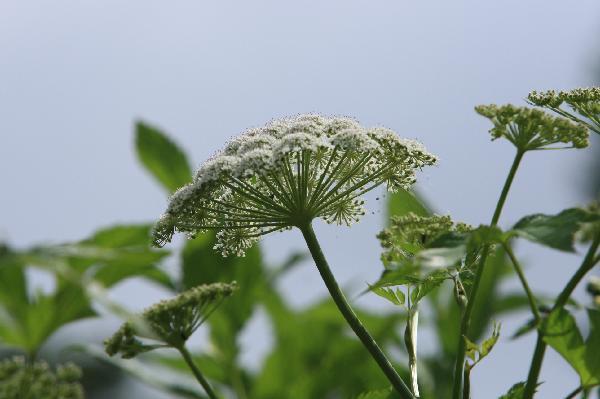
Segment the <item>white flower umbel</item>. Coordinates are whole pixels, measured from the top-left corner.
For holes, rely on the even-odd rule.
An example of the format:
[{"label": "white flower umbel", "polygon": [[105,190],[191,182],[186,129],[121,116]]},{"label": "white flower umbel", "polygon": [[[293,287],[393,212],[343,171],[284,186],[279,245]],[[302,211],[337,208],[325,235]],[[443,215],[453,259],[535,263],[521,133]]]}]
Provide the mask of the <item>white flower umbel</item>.
[{"label": "white flower umbel", "polygon": [[305,225],[315,218],[321,218],[330,223],[349,225],[358,221],[364,213],[362,195],[384,183],[390,190],[410,187],[415,181],[415,170],[434,163],[436,158],[417,142],[401,138],[392,131],[384,128],[365,128],[351,118],[329,117],[309,114],[274,121],[261,128],[254,128],[229,142],[224,149],[209,160],[199,169],[193,182],[179,190],[172,196],[167,210],[158,223],[154,232],[154,244],[161,246],[170,241],[175,231],[183,232],[192,236],[208,230],[216,230],[218,241],[216,247],[224,255],[241,255],[262,236],[268,233]]},{"label": "white flower umbel", "polygon": [[317,267],[333,299],[341,313],[402,398],[413,399],[416,393],[409,389],[352,310],[335,280],[314,233],[311,222],[318,217],[329,223],[348,225],[357,222],[364,213],[362,195],[383,184],[390,190],[410,187],[415,181],[415,170],[435,163],[436,158],[415,141],[400,138],[393,131],[383,128],[367,128],[350,118],[328,117],[310,114],[273,121],[264,127],[252,129],[232,141],[199,169],[193,182],[177,191],[172,197],[167,210],[155,227],[153,239],[156,246],[161,246],[170,241],[175,232],[184,232],[191,236],[210,230],[216,230],[216,248],[225,256],[232,254],[240,256],[262,236],[269,233],[297,227],[302,233]]}]

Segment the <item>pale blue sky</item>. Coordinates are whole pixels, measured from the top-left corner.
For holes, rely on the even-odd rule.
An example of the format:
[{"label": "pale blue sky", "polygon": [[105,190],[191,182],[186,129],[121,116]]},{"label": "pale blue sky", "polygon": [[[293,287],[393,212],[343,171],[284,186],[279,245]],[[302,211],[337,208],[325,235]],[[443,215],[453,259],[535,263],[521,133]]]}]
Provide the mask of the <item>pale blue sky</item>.
[{"label": "pale blue sky", "polygon": [[[220,147],[226,138],[276,117],[310,111],[354,116],[367,125],[382,124],[409,138],[417,138],[441,158],[439,166],[421,174],[420,188],[440,212],[474,224],[487,222],[513,154],[508,143],[490,143],[487,122],[472,111],[478,103],[521,102],[531,89],[562,88],[590,85],[594,80],[592,72],[600,57],[600,4],[597,0],[563,1],[328,1],[249,1],[239,2],[75,0],[33,1],[0,0],[0,237],[15,245],[78,239],[104,224],[154,220],[167,203],[159,187],[138,167],[132,149],[132,123],[138,117],[163,127],[190,153],[195,166]],[[527,157],[514,185],[501,224],[510,225],[521,216],[535,211],[554,212],[584,201],[580,190],[588,151],[538,152]],[[381,224],[380,212],[350,230],[319,226],[324,248],[340,281],[358,289],[379,274],[378,244],[374,237]],[[503,347],[474,372],[474,397],[495,397],[526,376],[531,337],[515,342],[502,340]],[[554,292],[574,269],[574,257],[521,244],[534,288]],[[550,355],[544,368],[540,398],[559,398],[576,386],[576,377],[558,356]],[[291,300],[299,307],[326,293],[318,275],[309,265],[287,276],[282,286],[295,294]],[[119,287],[114,296],[141,308],[163,293],[137,283]],[[299,233],[268,237],[264,247],[269,259],[278,260],[291,248],[303,248]],[[506,336],[524,318],[505,321]],[[249,336],[260,338],[265,329],[258,323]],[[260,350],[248,350],[248,362],[258,361]],[[365,299],[366,306],[381,305],[377,300]],[[161,398],[144,390],[140,397]],[[419,343],[427,350],[426,336]]]}]

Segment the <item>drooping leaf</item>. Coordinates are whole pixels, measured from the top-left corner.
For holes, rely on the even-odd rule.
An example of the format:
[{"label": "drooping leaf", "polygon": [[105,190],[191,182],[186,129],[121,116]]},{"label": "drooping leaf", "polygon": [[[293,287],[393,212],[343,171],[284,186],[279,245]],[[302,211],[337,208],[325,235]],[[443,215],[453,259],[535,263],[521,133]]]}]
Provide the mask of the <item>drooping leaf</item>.
[{"label": "drooping leaf", "polygon": [[144,166],[168,192],[173,192],[191,180],[192,172],[185,154],[169,137],[156,127],[150,125],[140,121],[136,123],[135,130],[135,142],[137,154],[139,159]]},{"label": "drooping leaf", "polygon": [[515,224],[511,232],[512,233],[532,241],[560,250],[570,252],[575,252],[574,243],[575,235],[584,223],[596,222],[600,221],[600,214],[592,213],[586,210],[578,208],[571,208],[554,215],[536,214],[525,217]]}]

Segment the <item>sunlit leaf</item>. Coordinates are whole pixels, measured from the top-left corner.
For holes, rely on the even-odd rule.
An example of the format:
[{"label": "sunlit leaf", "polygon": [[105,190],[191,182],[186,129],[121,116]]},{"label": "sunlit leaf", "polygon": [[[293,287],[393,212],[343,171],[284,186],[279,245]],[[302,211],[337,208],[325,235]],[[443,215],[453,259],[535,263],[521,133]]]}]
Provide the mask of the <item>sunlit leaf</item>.
[{"label": "sunlit leaf", "polygon": [[395,290],[391,288],[379,287],[374,287],[370,286],[372,292],[381,297],[386,299],[395,305],[399,306],[404,305],[405,301],[405,296],[404,292],[399,289]]},{"label": "sunlit leaf", "polygon": [[561,308],[553,311],[544,322],[541,328],[543,335],[544,341],[561,355],[573,368],[578,374],[581,380],[581,385],[585,387],[589,387],[600,384],[600,359],[597,350],[600,344],[600,311],[596,310],[588,309],[588,315],[590,322],[591,331],[585,343],[574,318],[567,310]]}]

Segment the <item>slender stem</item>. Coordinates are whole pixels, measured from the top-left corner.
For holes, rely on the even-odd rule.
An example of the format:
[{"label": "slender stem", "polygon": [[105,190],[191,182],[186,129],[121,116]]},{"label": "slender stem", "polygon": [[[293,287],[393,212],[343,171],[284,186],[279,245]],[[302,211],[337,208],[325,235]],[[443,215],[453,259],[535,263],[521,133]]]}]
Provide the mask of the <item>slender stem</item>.
[{"label": "slender stem", "polygon": [[565,399],[574,399],[577,395],[583,391],[583,386],[580,386],[567,395]]},{"label": "slender stem", "polygon": [[504,243],[503,247],[508,255],[522,284],[527,297],[529,302],[530,307],[535,319],[536,323],[540,322],[541,318],[535,298],[530,288],[525,276],[522,268],[516,257],[513,252],[511,247],[509,243]]},{"label": "slender stem", "polygon": [[467,367],[464,372],[463,387],[463,399],[469,399],[471,398],[470,393],[470,373],[471,369]]},{"label": "slender stem", "polygon": [[[580,267],[572,277],[559,295],[552,309],[554,311],[565,306],[575,288],[583,278],[593,267],[596,263],[597,259],[595,258],[596,252],[600,244],[600,232],[598,232],[595,237]],[[534,395],[545,354],[546,344],[543,339],[543,335],[538,329],[538,336],[534,353],[530,367],[527,382],[524,393],[523,399],[531,399]]]},{"label": "slender stem", "polygon": [[[466,343],[464,338],[468,333],[470,325],[470,320],[486,261],[490,251],[490,247],[486,245],[483,249],[477,268],[472,287],[470,291],[466,308],[461,321],[460,331],[457,348],[457,354],[454,373],[453,399],[461,399],[462,395],[463,372],[464,368],[466,348]],[[518,149],[497,203],[490,225],[495,226],[500,218],[501,212],[518,168],[525,152]]]},{"label": "slender stem", "polygon": [[331,271],[319,244],[311,224],[309,223],[299,227],[304,237],[310,252],[325,284],[332,298],[349,325],[377,363],[395,389],[403,399],[415,399],[415,397],[402,379],[395,370],[390,362],[372,337],[365,328],[353,310],[348,303],[343,293],[337,283]]},{"label": "slender stem", "polygon": [[189,352],[183,343],[182,345],[176,348],[181,354],[187,364],[200,384],[201,384],[209,398],[214,399],[218,399],[218,397],[208,382],[193,361]]},{"label": "slender stem", "polygon": [[[418,318],[419,314],[418,305],[409,306],[408,317],[405,332],[405,343],[409,359],[409,370],[411,381],[412,392],[417,398],[420,396],[418,382],[417,345]],[[410,305],[410,291],[408,295]]]}]

